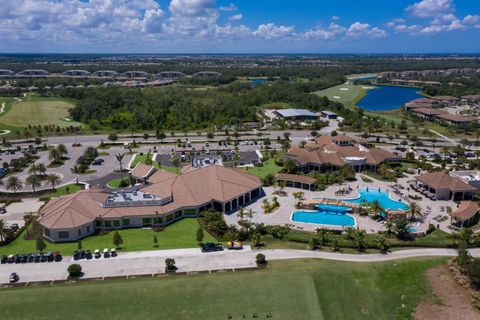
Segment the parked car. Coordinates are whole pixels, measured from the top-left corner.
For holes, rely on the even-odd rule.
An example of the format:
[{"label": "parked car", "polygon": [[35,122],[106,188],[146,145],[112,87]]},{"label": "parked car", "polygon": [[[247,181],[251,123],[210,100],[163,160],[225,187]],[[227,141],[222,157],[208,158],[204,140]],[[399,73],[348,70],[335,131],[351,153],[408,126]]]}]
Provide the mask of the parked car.
[{"label": "parked car", "polygon": [[85,258],[88,260],[92,259],[93,257],[92,252],[91,254],[90,250],[86,250],[85,254]]},{"label": "parked car", "polygon": [[3,207],[0,207],[0,214],[4,214],[7,213],[6,207],[5,206],[1,206]]},{"label": "parked car", "polygon": [[52,252],[48,252],[47,251],[46,256],[48,262],[52,262],[54,261],[54,257]]},{"label": "parked car", "polygon": [[1,264],[6,264],[8,261],[8,256],[4,255],[3,254],[1,261],[0,260]]},{"label": "parked car", "polygon": [[19,230],[19,225],[17,223],[13,223],[10,225],[10,229],[14,232],[15,232]]},{"label": "parked car", "polygon": [[112,257],[116,257],[117,255],[116,249],[114,248],[112,248],[110,252],[111,256]]},{"label": "parked car", "polygon": [[10,283],[15,283],[19,281],[19,277],[17,273],[15,272],[14,272],[10,274]]},{"label": "parked car", "polygon": [[100,250],[99,249],[95,249],[94,253],[95,257],[95,259],[99,259],[101,256]]},{"label": "parked car", "polygon": [[95,160],[90,164],[95,165],[102,165],[104,161],[103,159],[97,159]]},{"label": "parked car", "polygon": [[106,248],[103,250],[103,257],[105,258],[109,258],[110,256],[109,250],[110,249]]},{"label": "parked car", "polygon": [[227,249],[232,250],[239,250],[243,249],[243,246],[241,242],[237,241],[228,241],[226,247],[227,245]]},{"label": "parked car", "polygon": [[202,252],[209,252],[222,251],[223,249],[222,245],[217,243],[218,244],[212,243],[204,243],[206,244],[202,244],[201,247]]},{"label": "parked car", "polygon": [[58,262],[62,261],[63,258],[59,251],[55,251],[53,254],[55,263],[56,262]]}]

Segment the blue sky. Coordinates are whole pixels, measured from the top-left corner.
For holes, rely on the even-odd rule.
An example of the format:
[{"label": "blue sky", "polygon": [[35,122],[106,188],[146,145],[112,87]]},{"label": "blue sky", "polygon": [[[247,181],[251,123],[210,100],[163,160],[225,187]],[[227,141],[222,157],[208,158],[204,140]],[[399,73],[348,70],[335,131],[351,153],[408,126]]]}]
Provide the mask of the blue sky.
[{"label": "blue sky", "polygon": [[474,0],[261,0],[20,0],[0,0],[0,52],[108,53],[453,53],[480,53],[480,1]]}]

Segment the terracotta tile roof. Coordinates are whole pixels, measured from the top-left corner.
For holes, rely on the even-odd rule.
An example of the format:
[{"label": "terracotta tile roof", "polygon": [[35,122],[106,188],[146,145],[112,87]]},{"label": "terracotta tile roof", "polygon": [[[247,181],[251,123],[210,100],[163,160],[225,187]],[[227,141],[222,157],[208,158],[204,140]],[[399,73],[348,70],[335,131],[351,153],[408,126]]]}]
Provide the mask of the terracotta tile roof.
[{"label": "terracotta tile roof", "polygon": [[354,140],[354,138],[350,137],[351,136],[340,134],[342,135],[337,135],[332,137],[332,141],[345,142],[353,142]]},{"label": "terracotta tile roof", "polygon": [[478,119],[477,117],[469,116],[464,116],[455,114],[448,113],[440,115],[437,117],[446,120],[456,122],[468,122],[477,121]]},{"label": "terracotta tile roof", "polygon": [[445,110],[441,109],[430,108],[424,107],[426,108],[418,108],[411,111],[415,113],[420,113],[426,115],[439,115],[449,113]]},{"label": "terracotta tile roof", "polygon": [[465,221],[470,219],[475,216],[478,212],[479,209],[477,203],[472,201],[462,201],[459,206],[455,211],[451,213],[451,216],[456,219],[459,220]]},{"label": "terracotta tile roof", "polygon": [[287,156],[295,159],[299,164],[304,165],[309,163],[321,165],[322,164],[330,164],[338,166],[342,166],[346,164],[345,158],[352,157],[359,157],[366,158],[366,164],[377,165],[386,160],[400,160],[400,157],[384,149],[370,148],[370,149],[356,145],[350,146],[344,146],[336,145],[329,136],[322,136],[317,139],[317,144],[308,144],[303,147],[305,148],[294,147],[290,148],[287,153]]},{"label": "terracotta tile roof", "polygon": [[284,173],[280,173],[275,176],[276,180],[291,181],[304,183],[308,184],[312,184],[316,183],[316,179],[313,178],[308,176],[302,175],[290,174]]},{"label": "terracotta tile roof", "polygon": [[416,179],[424,184],[429,186],[434,189],[447,189],[453,191],[476,191],[477,189],[458,178],[454,177],[442,172],[433,172],[422,175],[414,177]]},{"label": "terracotta tile roof", "polygon": [[140,179],[149,178],[147,177],[153,173],[155,169],[154,166],[150,165],[142,164],[143,163],[138,163],[134,168],[131,173],[132,177]]},{"label": "terracotta tile roof", "polygon": [[152,215],[156,212],[161,214],[175,211],[184,207],[194,207],[202,205],[213,200],[221,202],[225,202],[251,191],[261,187],[261,182],[259,178],[250,174],[243,170],[232,169],[221,166],[213,165],[206,167],[190,170],[179,175],[172,174],[165,171],[157,171],[148,180],[150,184],[140,190],[144,192],[156,195],[162,198],[172,197],[172,201],[164,205],[154,206],[144,206],[103,208],[100,204],[106,201],[109,194],[98,189],[86,190],[70,195],[66,195],[52,200],[45,205],[39,213],[39,221],[42,226],[52,229],[64,229],[75,228],[90,223],[99,217],[106,218],[112,218],[128,216],[141,216]]}]

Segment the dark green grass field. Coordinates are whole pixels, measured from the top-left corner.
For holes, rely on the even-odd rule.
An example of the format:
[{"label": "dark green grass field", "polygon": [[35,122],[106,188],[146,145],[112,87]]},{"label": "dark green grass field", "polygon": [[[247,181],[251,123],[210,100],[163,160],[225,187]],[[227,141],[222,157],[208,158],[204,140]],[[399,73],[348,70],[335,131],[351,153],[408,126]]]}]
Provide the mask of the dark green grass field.
[{"label": "dark green grass field", "polygon": [[336,319],[409,319],[421,297],[429,292],[424,275],[426,270],[443,262],[443,259],[416,259],[390,262],[365,264],[314,260],[291,260],[270,262],[268,268],[263,270],[175,276],[124,280],[90,281],[74,284],[39,285],[31,287],[0,289],[1,319],[200,319],[256,319],[266,319],[269,314],[271,319]]}]

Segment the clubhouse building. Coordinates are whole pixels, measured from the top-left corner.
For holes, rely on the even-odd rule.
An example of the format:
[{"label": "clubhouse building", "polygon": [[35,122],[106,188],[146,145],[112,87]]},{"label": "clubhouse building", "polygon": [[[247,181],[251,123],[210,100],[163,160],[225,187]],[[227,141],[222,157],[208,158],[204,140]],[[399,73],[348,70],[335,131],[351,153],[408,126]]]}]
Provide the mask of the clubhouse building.
[{"label": "clubhouse building", "polygon": [[201,212],[212,208],[219,212],[228,213],[246,204],[259,197],[262,193],[261,182],[259,178],[244,171],[216,165],[199,168],[189,168],[178,175],[164,171],[154,171],[138,166],[135,175],[138,180],[146,179],[138,188],[109,192],[102,189],[96,189],[84,190],[74,194],[65,195],[50,201],[40,210],[38,220],[43,229],[43,235],[52,242],[76,241],[100,230],[106,230],[139,227],[165,226],[184,217],[197,217]]},{"label": "clubhouse building", "polygon": [[357,139],[344,135],[331,136],[325,135],[319,137],[314,143],[306,144],[303,148],[299,147],[293,147],[289,149],[286,155],[286,159],[293,159],[303,173],[314,172],[318,172],[322,173],[339,171],[343,166],[348,165],[352,166],[356,172],[371,171],[376,171],[381,163],[386,162],[392,162],[401,160],[401,157],[382,149],[367,147],[367,143],[361,139]]}]

